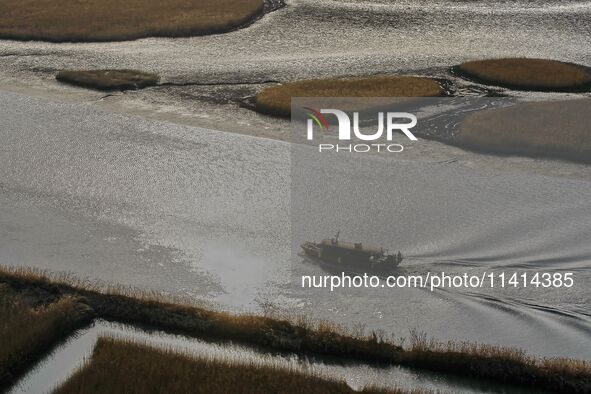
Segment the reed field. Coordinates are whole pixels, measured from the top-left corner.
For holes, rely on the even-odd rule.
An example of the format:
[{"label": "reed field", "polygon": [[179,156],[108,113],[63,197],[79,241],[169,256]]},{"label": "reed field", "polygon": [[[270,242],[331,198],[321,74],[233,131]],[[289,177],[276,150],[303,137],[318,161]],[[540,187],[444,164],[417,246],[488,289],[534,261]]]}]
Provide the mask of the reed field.
[{"label": "reed field", "polygon": [[558,393],[587,393],[591,388],[591,363],[587,361],[564,358],[538,358],[528,355],[520,349],[467,342],[440,342],[427,338],[425,334],[413,330],[410,337],[410,346],[403,354],[401,364],[413,367],[431,369],[456,374],[463,369],[467,375],[502,382],[507,382],[526,387],[534,387],[546,391]]},{"label": "reed field", "polygon": [[199,35],[224,32],[234,29],[252,20],[262,13],[264,5],[263,0],[202,0],[196,1],[174,0],[129,0],[125,1],[109,0],[0,0],[0,38],[9,39],[62,42],[122,41],[148,37],[173,37]]},{"label": "reed field", "polygon": [[367,335],[352,336],[345,329],[326,322],[312,322],[306,319],[295,319],[244,314],[236,314],[208,309],[202,306],[184,303],[175,303],[158,295],[114,287],[93,286],[68,275],[54,276],[32,270],[0,268],[0,283],[5,283],[19,289],[23,293],[49,300],[56,300],[67,295],[83,298],[99,317],[124,323],[151,327],[195,337],[237,341],[254,344],[276,350],[300,352],[310,352],[330,356],[387,362],[396,358],[401,347],[382,341],[374,332]]},{"label": "reed field", "polygon": [[81,302],[76,297],[64,296],[49,304],[35,307],[28,305],[27,301],[12,290],[9,286],[0,283],[0,391],[12,383],[36,361],[40,358],[58,342],[68,336],[76,329],[89,322],[93,316],[92,310]]},{"label": "reed field", "polygon": [[197,305],[173,303],[157,295],[130,290],[88,284],[68,275],[58,276],[30,270],[0,268],[0,283],[26,298],[41,299],[50,304],[67,297],[83,299],[98,317],[108,320],[182,334],[191,337],[215,340],[227,340],[254,345],[274,351],[303,353],[381,363],[385,365],[394,364],[471,378],[475,378],[564,393],[586,393],[591,391],[591,363],[572,359],[558,358],[541,359],[529,356],[517,349],[470,343],[441,343],[427,339],[423,334],[412,333],[410,345],[405,348],[376,333],[354,335],[344,328],[324,322],[317,323],[302,319],[249,315],[238,315],[208,309]]},{"label": "reed field", "polygon": [[453,68],[456,73],[479,82],[516,89],[550,91],[591,90],[591,72],[588,67],[554,60],[522,58],[504,58],[502,59],[492,59],[468,61]]},{"label": "reed field", "polygon": [[[90,360],[70,378],[54,391],[53,394],[100,394],[123,393],[136,394],[165,393],[188,394],[205,393],[209,394],[228,393],[273,393],[296,394],[304,393],[313,394],[317,393],[352,394],[358,392],[353,390],[343,381],[330,380],[320,376],[292,369],[270,366],[259,365],[252,363],[210,359],[169,349],[154,347],[147,344],[109,337],[101,337],[97,342]],[[367,388],[360,392],[368,394],[406,394],[406,391]]]}]

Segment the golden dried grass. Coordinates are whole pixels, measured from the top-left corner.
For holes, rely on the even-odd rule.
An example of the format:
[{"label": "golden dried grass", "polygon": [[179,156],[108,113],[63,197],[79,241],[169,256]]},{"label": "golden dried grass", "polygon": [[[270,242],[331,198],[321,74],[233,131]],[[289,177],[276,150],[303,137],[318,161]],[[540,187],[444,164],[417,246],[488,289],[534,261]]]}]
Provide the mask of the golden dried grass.
[{"label": "golden dried grass", "polygon": [[296,97],[365,97],[369,98],[382,97],[434,97],[443,95],[444,91],[437,81],[430,78],[411,76],[395,76],[380,75],[374,76],[342,79],[338,78],[297,81],[268,87],[257,94],[255,98],[255,104],[257,111],[276,116],[289,117],[291,113],[291,98]]},{"label": "golden dried grass", "polygon": [[382,341],[374,334],[352,336],[340,327],[325,322],[315,323],[303,319],[297,321],[288,317],[276,317],[242,314],[238,315],[209,309],[199,305],[183,303],[181,299],[177,304],[159,295],[121,287],[101,286],[85,281],[81,281],[71,275],[52,275],[41,271],[18,268],[13,269],[0,267],[0,281],[47,297],[57,297],[68,295],[84,298],[90,307],[101,317],[126,323],[146,326],[183,333],[188,336],[240,341],[285,351],[310,352],[338,357],[355,358],[363,360],[388,361],[395,360],[401,347]]},{"label": "golden dried grass", "polygon": [[225,312],[214,311],[200,306],[176,304],[156,294],[115,287],[101,286],[66,275],[56,276],[26,269],[10,269],[0,267],[0,283],[37,297],[60,299],[67,296],[82,298],[102,318],[180,333],[190,336],[233,341],[258,345],[278,351],[311,352],[322,355],[397,364],[474,378],[484,378],[496,381],[564,393],[585,393],[591,391],[591,362],[561,358],[540,359],[529,356],[519,349],[469,343],[441,343],[427,339],[426,335],[413,331],[409,348],[404,350],[378,333],[352,335],[342,328],[325,322],[314,323],[305,318],[298,319],[249,315],[235,315]]},{"label": "golden dried grass", "polygon": [[[53,394],[68,394],[72,393],[105,394],[117,393],[140,394],[161,393],[192,394],[205,393],[209,394],[236,393],[275,393],[294,394],[307,393],[312,394],[319,393],[352,394],[356,392],[343,381],[329,380],[320,376],[291,369],[245,362],[240,363],[226,360],[218,360],[182,353],[177,350],[158,348],[146,344],[115,338],[103,337],[98,340],[90,360],[61,386],[54,390]],[[407,393],[400,390],[392,390],[367,388],[361,392],[368,394],[402,394]]]},{"label": "golden dried grass", "polygon": [[56,301],[45,306],[33,308],[7,286],[0,284],[0,389],[9,385],[35,361],[62,339],[68,336],[77,328],[91,319],[92,311],[74,297],[65,296]]},{"label": "golden dried grass", "polygon": [[61,42],[117,41],[136,39],[144,37],[173,37],[198,35],[223,32],[233,29],[251,20],[263,12],[264,0],[201,0],[195,1],[175,0],[33,0],[0,0],[0,37],[5,39],[38,40]]},{"label": "golden dried grass", "polygon": [[497,85],[512,88],[530,90],[550,90],[554,91],[582,89],[591,85],[591,73],[587,67],[553,60],[521,58],[503,58],[468,61],[454,68],[459,74],[487,84]]},{"label": "golden dried grass", "polygon": [[558,393],[588,393],[591,389],[591,363],[587,361],[564,358],[538,358],[527,355],[522,349],[467,342],[440,342],[428,339],[426,334],[416,331],[411,331],[411,347],[403,353],[402,363],[413,367],[431,369],[443,372],[457,373],[463,371],[469,371],[469,376],[517,384],[523,386],[536,387],[543,390]]}]

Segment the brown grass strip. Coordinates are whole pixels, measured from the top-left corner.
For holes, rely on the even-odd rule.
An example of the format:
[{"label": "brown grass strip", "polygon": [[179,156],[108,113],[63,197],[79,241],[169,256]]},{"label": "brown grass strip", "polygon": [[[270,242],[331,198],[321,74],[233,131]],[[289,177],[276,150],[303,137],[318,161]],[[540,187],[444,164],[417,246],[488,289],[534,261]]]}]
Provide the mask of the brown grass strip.
[{"label": "brown grass strip", "polygon": [[171,37],[188,36],[227,32],[253,20],[263,12],[264,0],[83,0],[0,0],[0,39],[38,40],[58,42],[120,41],[149,37]]},{"label": "brown grass strip", "polygon": [[514,58],[505,58],[501,59],[493,59],[469,61],[455,67],[454,70],[459,74],[479,82],[516,89],[547,91],[560,91],[587,90],[591,88],[591,73],[589,68],[584,66],[552,60],[542,59]]},{"label": "brown grass strip", "polygon": [[268,114],[281,117],[289,117],[291,113],[291,98],[296,97],[420,97],[434,97],[443,95],[444,91],[437,81],[430,78],[410,76],[390,76],[381,75],[375,76],[341,79],[334,78],[330,79],[309,80],[299,81],[268,87],[256,95],[255,104],[257,111]]}]

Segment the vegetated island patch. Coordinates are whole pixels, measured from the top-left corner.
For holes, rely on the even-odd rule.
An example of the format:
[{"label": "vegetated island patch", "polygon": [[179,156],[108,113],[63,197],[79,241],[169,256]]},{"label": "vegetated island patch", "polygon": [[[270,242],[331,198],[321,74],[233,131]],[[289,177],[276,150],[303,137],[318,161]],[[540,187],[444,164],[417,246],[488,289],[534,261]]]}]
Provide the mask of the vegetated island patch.
[{"label": "vegetated island patch", "polygon": [[200,35],[227,32],[256,19],[264,12],[264,0],[129,0],[125,1],[111,0],[88,0],[82,1],[60,0],[38,0],[34,1],[12,0],[2,0],[3,11],[0,15],[0,39],[39,40],[55,42],[86,42],[131,40],[147,37],[174,37]]},{"label": "vegetated island patch", "polygon": [[578,162],[591,163],[591,104],[591,98],[564,101],[523,103],[510,107],[482,111],[468,116],[460,126],[459,133],[453,138],[453,143],[459,146],[478,151],[490,153],[564,159]]},{"label": "vegetated island patch", "polygon": [[134,70],[64,70],[58,72],[56,76],[57,80],[74,85],[100,90],[110,91],[115,90],[134,90],[156,85],[159,80],[159,76],[155,74]]},{"label": "vegetated island patch", "polygon": [[[330,393],[339,394],[350,394],[359,393],[348,386],[345,381],[331,380],[312,373],[306,373],[297,369],[262,364],[246,360],[233,361],[213,358],[155,346],[145,342],[109,337],[100,337],[95,345],[91,358],[66,381],[54,390],[51,394],[107,394],[120,392],[133,393],[145,393],[166,392],[180,394],[219,394],[236,392],[270,394],[274,393],[293,394],[305,393],[314,394]],[[367,386],[360,393],[371,394],[411,394],[411,392],[394,389],[374,389]],[[416,390],[412,394],[428,393]]]},{"label": "vegetated island patch", "polygon": [[491,85],[495,85],[518,90],[547,91],[583,91],[591,89],[591,68],[581,65],[554,60],[523,58],[501,58],[469,61],[453,67],[451,72],[480,83]]},{"label": "vegetated island patch", "polygon": [[426,77],[394,75],[377,75],[375,76],[348,78],[335,78],[297,81],[268,87],[257,94],[254,99],[255,109],[259,112],[280,117],[289,117],[291,113],[291,97],[435,97],[444,95],[444,90],[436,80]]}]

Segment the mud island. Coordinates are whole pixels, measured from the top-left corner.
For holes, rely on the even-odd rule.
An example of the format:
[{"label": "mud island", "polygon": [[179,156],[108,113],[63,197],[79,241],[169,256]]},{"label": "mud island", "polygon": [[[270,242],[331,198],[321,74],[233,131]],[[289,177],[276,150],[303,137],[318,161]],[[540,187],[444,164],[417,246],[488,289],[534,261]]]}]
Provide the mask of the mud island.
[{"label": "mud island", "polygon": [[93,89],[109,91],[114,90],[134,90],[156,85],[159,80],[159,76],[155,74],[134,70],[66,70],[57,72],[56,79],[62,82]]}]

